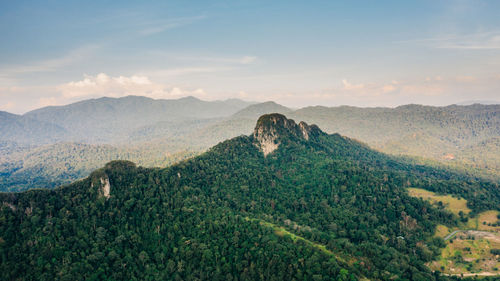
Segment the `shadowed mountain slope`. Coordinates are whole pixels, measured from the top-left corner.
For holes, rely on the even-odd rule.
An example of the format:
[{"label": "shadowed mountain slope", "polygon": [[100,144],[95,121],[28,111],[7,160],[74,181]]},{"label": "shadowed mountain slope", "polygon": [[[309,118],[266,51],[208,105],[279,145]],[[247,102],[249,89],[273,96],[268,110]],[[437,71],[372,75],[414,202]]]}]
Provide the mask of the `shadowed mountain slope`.
[{"label": "shadowed mountain slope", "polygon": [[[375,151],[356,141],[336,134],[328,135],[316,126],[295,122],[278,113],[260,117],[253,133],[222,142],[201,155],[164,169],[146,169],[125,161],[115,161],[92,173],[88,178],[55,190],[33,190],[22,193],[0,194],[1,209],[0,214],[0,272],[2,279],[85,279],[130,279],[291,280],[357,280],[367,278],[371,280],[447,280],[430,271],[423,263],[436,256],[443,245],[442,240],[432,238],[436,224],[456,225],[457,218],[442,209],[437,209],[426,202],[408,195],[406,187],[417,187],[439,192],[463,195],[473,212],[499,208],[498,185],[487,182],[477,182],[462,176],[424,166],[411,165]],[[265,149],[269,142],[275,145],[271,151]]]}]

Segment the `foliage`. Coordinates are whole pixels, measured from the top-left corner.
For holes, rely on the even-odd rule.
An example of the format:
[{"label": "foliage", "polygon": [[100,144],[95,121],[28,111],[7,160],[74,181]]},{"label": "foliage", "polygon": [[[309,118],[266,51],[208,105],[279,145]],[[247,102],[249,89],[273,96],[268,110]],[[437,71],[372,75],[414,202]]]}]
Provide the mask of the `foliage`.
[{"label": "foliage", "polygon": [[[263,113],[283,112],[293,118],[317,124],[328,133],[339,133],[362,141],[374,148],[393,155],[412,157],[407,159],[410,163],[435,167],[441,170],[443,166],[474,178],[486,178],[500,182],[500,105],[481,105],[436,107],[416,105],[408,105],[395,108],[311,107],[293,110],[272,102],[252,104],[237,100],[206,102],[191,98],[175,100],[153,100],[142,97],[126,97],[118,99],[105,98],[85,101],[65,106],[43,108],[20,116],[0,111],[0,147],[0,190],[7,191],[23,190],[29,187],[54,187],[88,175],[93,170],[112,160],[130,160],[149,167],[156,165],[164,166],[178,160],[205,150],[224,140],[252,132],[257,117]],[[73,145],[78,148],[74,155],[60,156],[66,149],[61,146]],[[96,157],[103,160],[92,159],[91,154],[96,149],[100,150]],[[23,147],[22,152],[12,153],[13,147]],[[165,152],[177,156],[162,160]],[[62,159],[57,164],[50,160],[56,158]],[[95,146],[100,148],[83,147],[82,144]]]},{"label": "foliage", "polygon": [[[460,175],[407,163],[374,151],[356,141],[337,135],[327,135],[321,132],[308,140],[279,129],[280,147],[266,157],[259,151],[258,144],[252,136],[243,136],[221,143],[202,155],[164,169],[136,167],[132,162],[115,161],[92,173],[88,178],[54,190],[32,190],[22,193],[0,193],[0,278],[6,280],[18,279],[57,280],[105,279],[148,280],[168,279],[181,280],[257,280],[355,280],[366,277],[372,280],[445,280],[423,265],[438,254],[443,242],[432,238],[437,224],[457,225],[457,218],[447,211],[437,209],[425,201],[409,196],[406,187],[410,186],[440,192],[464,195],[472,212],[499,206],[498,186],[492,183],[471,181]],[[111,198],[104,198],[100,192],[102,178],[108,178],[111,186]]]}]

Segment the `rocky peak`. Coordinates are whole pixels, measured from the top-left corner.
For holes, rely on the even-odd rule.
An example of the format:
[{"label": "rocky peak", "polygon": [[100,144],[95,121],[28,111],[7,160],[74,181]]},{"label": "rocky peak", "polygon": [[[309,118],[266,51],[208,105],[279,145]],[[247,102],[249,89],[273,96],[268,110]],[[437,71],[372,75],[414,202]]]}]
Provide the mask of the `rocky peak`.
[{"label": "rocky peak", "polygon": [[263,115],[258,119],[257,124],[254,130],[253,136],[256,141],[256,145],[261,149],[265,156],[277,149],[282,141],[283,137],[289,137],[302,139],[308,141],[310,137],[319,135],[322,131],[315,125],[309,126],[307,123],[303,122],[296,124],[294,120],[288,119],[283,114],[274,113]]}]

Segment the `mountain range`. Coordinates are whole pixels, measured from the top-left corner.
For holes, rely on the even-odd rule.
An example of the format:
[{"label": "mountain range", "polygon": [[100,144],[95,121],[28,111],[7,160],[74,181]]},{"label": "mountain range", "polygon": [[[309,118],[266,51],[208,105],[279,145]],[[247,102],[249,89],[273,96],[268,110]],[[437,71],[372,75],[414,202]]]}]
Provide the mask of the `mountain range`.
[{"label": "mountain range", "polygon": [[436,257],[444,245],[443,239],[434,237],[437,224],[453,227],[459,223],[457,217],[438,204],[434,205],[408,194],[408,187],[449,194],[466,199],[472,216],[484,210],[499,210],[500,196],[498,183],[472,178],[466,175],[416,164],[374,150],[359,141],[337,134],[327,134],[317,126],[303,122],[297,123],[279,113],[260,116],[251,135],[242,135],[220,143],[200,155],[164,168],[145,168],[128,161],[112,161],[83,179],[56,189],[38,189],[17,193],[0,193],[0,274],[2,280],[101,280],[105,279],[122,280],[351,280],[448,280],[452,278],[431,271],[425,264]]},{"label": "mountain range", "polygon": [[317,124],[327,133],[339,133],[361,141],[380,151],[394,155],[409,156],[417,163],[439,166],[444,165],[463,172],[493,179],[500,179],[500,105],[486,105],[476,104],[464,106],[454,105],[443,107],[408,105],[392,108],[324,107],[320,106],[291,109],[273,102],[255,103],[238,100],[215,101],[211,102],[189,97],[176,100],[155,100],[143,97],[131,96],[123,98],[104,98],[84,101],[69,105],[43,108],[20,115],[0,112],[0,190],[20,190],[36,187],[52,187],[81,178],[109,161],[118,159],[129,160],[145,166],[166,166],[176,161],[205,151],[210,147],[224,140],[252,132],[255,121],[260,115],[273,112],[285,114],[291,118]]}]

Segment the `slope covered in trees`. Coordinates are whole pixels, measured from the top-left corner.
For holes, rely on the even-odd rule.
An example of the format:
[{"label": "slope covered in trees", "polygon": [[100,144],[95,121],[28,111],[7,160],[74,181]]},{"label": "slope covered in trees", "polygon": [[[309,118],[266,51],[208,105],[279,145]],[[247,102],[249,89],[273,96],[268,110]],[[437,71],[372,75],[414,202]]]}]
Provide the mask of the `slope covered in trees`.
[{"label": "slope covered in trees", "polygon": [[0,190],[5,192],[14,191],[20,191],[32,188],[52,188],[78,180],[86,177],[94,170],[113,160],[122,159],[130,160],[147,167],[164,167],[196,155],[196,151],[202,150],[194,147],[186,147],[179,144],[160,142],[146,143],[138,146],[130,145],[122,145],[118,146],[75,143],[58,143],[36,147],[20,146],[10,143],[0,143]]},{"label": "slope covered in trees", "polygon": [[[498,181],[500,177],[500,150],[498,144],[500,136],[500,105],[480,105],[436,107],[416,105],[408,105],[395,108],[309,107],[293,110],[272,102],[254,104],[242,109],[247,104],[237,100],[229,100],[221,102],[206,102],[191,98],[176,100],[155,100],[139,97],[127,97],[120,99],[97,99],[61,107],[50,107],[34,111],[23,116],[5,114],[8,120],[18,119],[31,120],[28,126],[13,122],[0,123],[0,139],[5,138],[0,144],[0,190],[21,190],[28,187],[53,187],[61,183],[84,177],[110,160],[130,160],[149,167],[168,164],[180,159],[178,155],[190,155],[199,153],[224,140],[252,132],[256,118],[262,114],[275,112],[284,113],[295,119],[317,124],[328,133],[339,133],[359,140],[382,152],[413,157],[411,161],[438,167],[443,165],[476,177],[485,177]],[[67,142],[74,142],[73,146],[79,147],[78,153],[61,157]],[[15,147],[23,147],[23,152],[12,153],[9,149]],[[38,135],[37,142],[22,142],[26,138],[33,140]],[[53,164],[55,157],[67,162]],[[43,124],[52,124],[53,128],[46,130]],[[40,130],[32,129],[40,123]],[[176,155],[165,159],[164,155]],[[91,153],[97,153],[94,160]],[[99,145],[98,153],[94,148]],[[42,148],[37,147],[47,142]],[[152,147],[157,155],[152,154]]]},{"label": "slope covered in trees", "polygon": [[0,141],[3,142],[7,141],[14,142],[23,142],[23,140],[30,140],[31,143],[48,143],[60,141],[67,135],[67,131],[63,128],[50,122],[45,122],[28,117],[1,111],[0,112]]},{"label": "slope covered in trees", "polygon": [[128,96],[121,98],[103,98],[86,100],[63,106],[51,106],[38,109],[28,112],[21,116],[0,112],[0,140],[12,141],[25,144],[48,144],[57,141],[67,141],[94,143],[108,143],[127,142],[134,133],[144,127],[155,125],[164,126],[164,122],[176,122],[178,127],[187,126],[184,122],[224,117],[229,116],[253,103],[234,99],[222,101],[203,101],[193,97],[167,100],[155,100],[150,98],[138,96]]},{"label": "slope covered in trees", "polygon": [[[85,179],[55,190],[33,190],[22,193],[0,193],[0,269],[1,279],[73,280],[78,279],[100,280],[104,279],[151,280],[165,279],[184,280],[206,279],[215,280],[356,280],[366,278],[373,280],[448,280],[431,271],[423,264],[436,256],[443,241],[432,237],[437,223],[454,226],[458,219],[443,209],[437,209],[427,202],[408,196],[407,186],[460,195],[467,199],[472,212],[499,208],[498,185],[490,182],[477,182],[467,177],[423,166],[411,165],[375,151],[356,141],[336,134],[328,135],[315,126],[294,122],[278,114],[261,116],[252,135],[238,137],[221,143],[199,156],[164,169],[146,169],[125,161],[111,162]],[[109,183],[109,195],[104,187]]]}]

